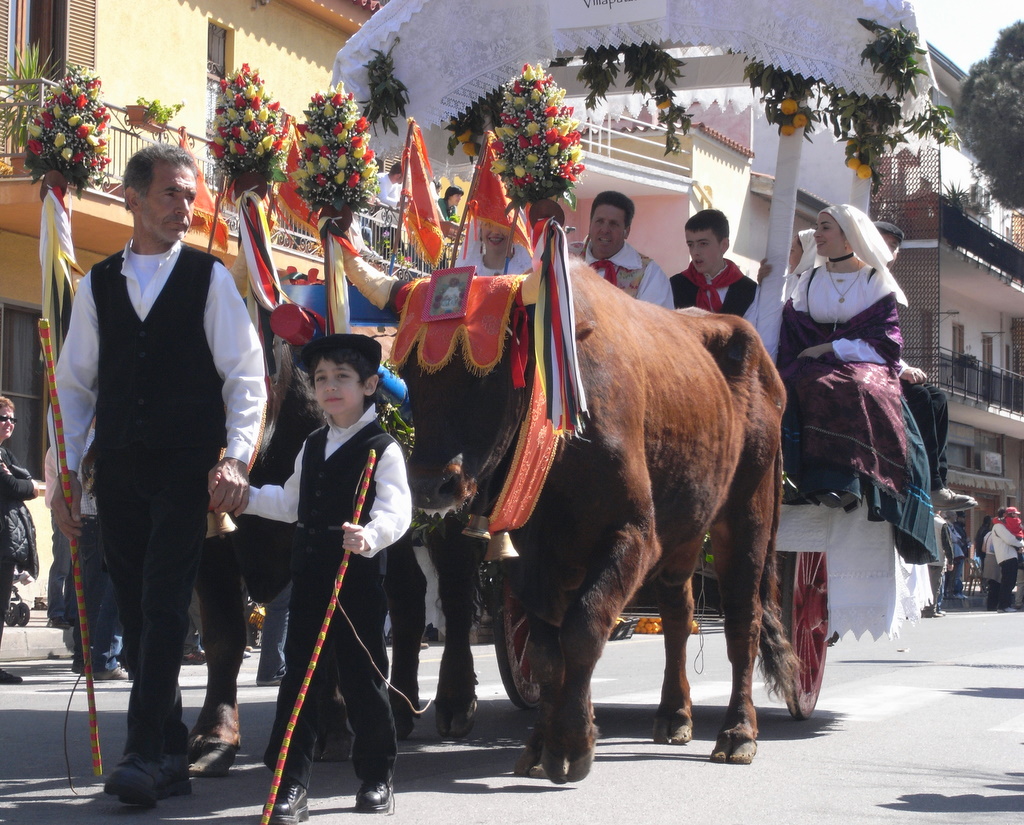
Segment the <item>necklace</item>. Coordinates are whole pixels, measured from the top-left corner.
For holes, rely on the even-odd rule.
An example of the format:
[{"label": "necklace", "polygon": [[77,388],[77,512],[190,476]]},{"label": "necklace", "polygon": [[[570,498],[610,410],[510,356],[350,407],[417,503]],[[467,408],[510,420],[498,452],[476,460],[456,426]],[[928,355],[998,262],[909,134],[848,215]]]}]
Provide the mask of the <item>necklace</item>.
[{"label": "necklace", "polygon": [[[845,296],[853,287],[855,285],[860,274],[860,269],[855,273],[853,278],[845,290],[840,290],[833,272],[828,270],[831,283],[834,289],[839,296],[838,301],[840,304],[845,302]],[[839,283],[845,282],[845,278],[839,279]]]},{"label": "necklace", "polygon": [[854,252],[851,252],[845,255],[839,257],[831,258],[833,257],[828,258],[828,262],[835,263],[840,262],[851,259],[854,255]]}]

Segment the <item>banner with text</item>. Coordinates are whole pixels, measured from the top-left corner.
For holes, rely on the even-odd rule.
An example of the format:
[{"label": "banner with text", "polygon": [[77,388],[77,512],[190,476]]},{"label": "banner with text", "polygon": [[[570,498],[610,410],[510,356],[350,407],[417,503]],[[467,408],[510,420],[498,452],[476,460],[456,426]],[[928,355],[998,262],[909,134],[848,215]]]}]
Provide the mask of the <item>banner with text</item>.
[{"label": "banner with text", "polygon": [[633,23],[664,18],[667,13],[667,0],[548,0],[550,26],[554,29],[568,29]]}]

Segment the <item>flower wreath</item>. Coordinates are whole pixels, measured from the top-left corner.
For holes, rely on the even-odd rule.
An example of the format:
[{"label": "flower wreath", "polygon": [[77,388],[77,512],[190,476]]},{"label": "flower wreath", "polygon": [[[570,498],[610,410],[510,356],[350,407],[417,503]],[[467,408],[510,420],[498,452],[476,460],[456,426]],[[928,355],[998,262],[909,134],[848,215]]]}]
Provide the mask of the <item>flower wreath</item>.
[{"label": "flower wreath", "polygon": [[499,139],[495,147],[498,157],[491,168],[501,177],[513,206],[519,206],[549,198],[563,197],[573,208],[576,202],[572,192],[575,182],[585,167],[581,162],[579,121],[572,117],[573,108],[562,104],[566,94],[540,66],[525,65],[520,75],[504,85],[501,124],[494,129]]},{"label": "flower wreath", "polygon": [[43,107],[39,109],[27,126],[29,138],[26,145],[26,168],[31,172],[33,181],[39,181],[48,171],[56,171],[63,175],[80,196],[89,185],[98,186],[102,183],[105,168],[108,164],[106,130],[111,117],[100,99],[101,80],[95,74],[76,66],[69,66],[68,73],[46,97]]},{"label": "flower wreath", "polygon": [[279,102],[271,98],[257,70],[252,70],[246,62],[242,68],[227,78],[220,80],[220,90],[216,103],[214,125],[215,135],[211,144],[216,166],[231,181],[246,173],[256,173],[268,180],[285,180],[281,165],[284,157],[285,125]]},{"label": "flower wreath", "polygon": [[352,93],[346,93],[342,82],[336,86],[312,96],[309,106],[305,111],[306,124],[299,126],[301,163],[290,175],[300,194],[314,210],[330,207],[336,209],[348,204],[354,212],[365,208],[379,191],[378,170],[374,151],[369,148],[369,119],[362,115]]}]

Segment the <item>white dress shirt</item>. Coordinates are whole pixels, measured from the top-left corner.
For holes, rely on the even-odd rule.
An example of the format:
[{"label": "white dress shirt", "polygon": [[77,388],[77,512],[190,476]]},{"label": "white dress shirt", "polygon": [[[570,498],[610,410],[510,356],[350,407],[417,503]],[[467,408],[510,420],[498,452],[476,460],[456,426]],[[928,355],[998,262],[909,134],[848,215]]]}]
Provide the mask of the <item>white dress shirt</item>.
[{"label": "white dress shirt", "polygon": [[[371,557],[398,540],[412,525],[412,504],[404,456],[398,444],[392,442],[378,458],[374,475],[374,502],[369,514],[370,518],[364,527],[363,535],[370,549],[362,556]],[[308,438],[296,457],[293,473],[283,486],[267,485],[260,488],[250,488],[246,513],[283,522],[297,522],[303,459],[308,442]],[[372,404],[354,425],[343,429],[330,423],[324,453],[325,460],[377,417],[375,408]]]},{"label": "white dress shirt", "polygon": [[[222,394],[226,409],[227,456],[248,463],[255,448],[266,398],[266,376],[262,349],[244,302],[229,271],[220,263],[214,263],[204,316],[204,329],[216,370],[224,382]],[[78,472],[85,447],[86,434],[94,416],[98,387],[99,332],[90,272],[81,281],[76,292],[69,329],[56,369],[56,378],[63,421],[69,471]],[[125,247],[122,273],[125,278],[129,298],[139,318],[144,321],[165,285],[180,255],[181,243],[176,243],[168,252],[157,255],[139,255],[132,252],[130,243]]]},{"label": "white dress shirt", "polygon": [[[660,305],[669,309],[674,309],[674,301],[669,278],[657,263],[652,259],[647,264],[636,295],[636,299]],[[643,261],[639,252],[628,243],[624,243],[622,248],[608,260],[620,268],[632,271],[642,268]],[[592,254],[590,245],[588,242],[585,258],[588,265],[600,260]]]}]

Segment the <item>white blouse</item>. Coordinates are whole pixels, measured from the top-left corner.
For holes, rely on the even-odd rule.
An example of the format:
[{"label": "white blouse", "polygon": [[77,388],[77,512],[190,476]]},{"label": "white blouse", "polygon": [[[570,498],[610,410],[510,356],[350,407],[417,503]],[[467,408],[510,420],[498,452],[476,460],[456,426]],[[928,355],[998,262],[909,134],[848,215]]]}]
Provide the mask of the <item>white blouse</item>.
[{"label": "white blouse", "polygon": [[[831,273],[824,267],[817,268],[817,274],[811,279],[813,269],[801,274],[792,296],[794,310],[808,313],[816,323],[845,323],[891,293],[887,290],[882,278],[867,277],[872,268],[865,266],[856,272],[842,273]],[[861,339],[838,339],[833,342],[833,349],[839,360],[884,364],[884,360],[871,344]]]}]

